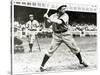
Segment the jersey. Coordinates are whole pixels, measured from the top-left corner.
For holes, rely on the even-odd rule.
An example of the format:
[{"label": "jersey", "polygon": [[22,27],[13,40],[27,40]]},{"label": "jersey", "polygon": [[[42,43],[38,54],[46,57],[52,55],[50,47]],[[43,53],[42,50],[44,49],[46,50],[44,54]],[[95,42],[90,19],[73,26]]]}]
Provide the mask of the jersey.
[{"label": "jersey", "polygon": [[56,12],[54,15],[53,13],[50,17],[50,19],[60,19],[62,22],[62,24],[52,23],[52,28],[54,32],[58,32],[67,31],[68,29],[68,27],[69,17],[67,13],[65,13],[59,17],[59,16]]},{"label": "jersey", "polygon": [[37,30],[37,29],[39,26],[39,24],[37,20],[30,21],[30,19],[26,24],[26,28],[28,28],[30,30],[35,29],[33,30]]}]

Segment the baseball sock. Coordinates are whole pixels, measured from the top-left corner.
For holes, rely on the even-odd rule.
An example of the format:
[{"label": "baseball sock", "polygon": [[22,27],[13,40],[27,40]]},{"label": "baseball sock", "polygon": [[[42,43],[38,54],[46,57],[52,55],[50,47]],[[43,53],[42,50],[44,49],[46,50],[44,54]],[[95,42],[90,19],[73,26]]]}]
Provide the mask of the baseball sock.
[{"label": "baseball sock", "polygon": [[33,44],[29,44],[30,50],[31,52],[32,50]]},{"label": "baseball sock", "polygon": [[45,54],[45,55],[42,62],[41,66],[44,67],[45,63],[47,62],[50,57],[51,56],[49,56]]},{"label": "baseball sock", "polygon": [[76,54],[76,55],[79,60],[79,62],[82,62],[82,58],[80,52]]}]

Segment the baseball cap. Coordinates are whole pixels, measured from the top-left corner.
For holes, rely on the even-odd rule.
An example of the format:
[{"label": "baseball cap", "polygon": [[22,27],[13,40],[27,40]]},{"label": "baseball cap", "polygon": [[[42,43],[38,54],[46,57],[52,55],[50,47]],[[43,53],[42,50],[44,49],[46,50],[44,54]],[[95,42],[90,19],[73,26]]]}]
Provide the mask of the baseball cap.
[{"label": "baseball cap", "polygon": [[67,7],[67,5],[61,5],[61,6],[57,8],[57,11],[61,9],[63,7]]},{"label": "baseball cap", "polygon": [[34,15],[33,14],[29,14],[29,17],[34,17]]}]

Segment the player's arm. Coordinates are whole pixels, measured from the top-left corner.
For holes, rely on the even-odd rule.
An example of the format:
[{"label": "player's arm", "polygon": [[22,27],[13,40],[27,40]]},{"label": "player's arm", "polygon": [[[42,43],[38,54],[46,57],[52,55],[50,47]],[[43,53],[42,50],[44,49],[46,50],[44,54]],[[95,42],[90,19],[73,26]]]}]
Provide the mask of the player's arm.
[{"label": "player's arm", "polygon": [[59,24],[62,24],[64,22],[60,19],[50,19],[51,22]]},{"label": "player's arm", "polygon": [[44,16],[45,27],[48,28],[52,25],[52,23],[50,19],[52,17],[48,17],[48,15],[46,13]]},{"label": "player's arm", "polygon": [[44,17],[45,24],[52,24],[51,19],[50,21],[50,17],[47,16],[49,15],[45,14]]},{"label": "player's arm", "polygon": [[55,22],[59,25],[60,24],[67,24],[68,25],[69,20],[69,16],[66,14],[62,15],[59,19],[57,19],[53,21]]},{"label": "player's arm", "polygon": [[26,28],[30,27],[29,26],[29,22],[30,21],[26,22],[25,27]]},{"label": "player's arm", "polygon": [[64,22],[60,19],[55,19],[53,16],[55,15],[51,15],[49,18],[47,14],[44,15],[45,23],[47,25],[49,25],[53,23],[62,24]]},{"label": "player's arm", "polygon": [[29,26],[29,21],[25,23],[25,33],[27,36],[28,32],[27,33]]},{"label": "player's arm", "polygon": [[36,20],[35,19],[36,28],[37,26],[36,30],[39,31],[40,31],[40,25],[38,21]]},{"label": "player's arm", "polygon": [[57,23],[58,25],[63,24],[68,24],[69,18],[70,17],[66,14],[63,15],[58,19],[53,18],[55,19],[51,19],[51,22]]},{"label": "player's arm", "polygon": [[49,18],[47,14],[44,15],[45,23],[48,24],[48,23],[51,24],[53,23],[62,24],[62,20],[53,18],[53,16],[52,14]]},{"label": "player's arm", "polygon": [[58,19],[52,18],[52,16],[50,17],[49,18],[47,14],[45,15],[44,15],[47,20],[47,22],[52,23],[57,23],[59,26],[59,24],[63,24],[68,23],[69,18],[67,14],[66,16],[66,14],[61,17]]}]

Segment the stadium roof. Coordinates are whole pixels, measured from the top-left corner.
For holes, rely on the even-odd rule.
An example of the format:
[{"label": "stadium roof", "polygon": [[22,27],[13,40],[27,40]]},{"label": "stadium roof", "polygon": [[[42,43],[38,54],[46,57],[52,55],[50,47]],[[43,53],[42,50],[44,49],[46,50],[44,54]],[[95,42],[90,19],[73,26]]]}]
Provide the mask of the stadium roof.
[{"label": "stadium roof", "polygon": [[34,1],[20,0],[15,0],[11,3],[14,5],[24,6],[29,7],[43,8],[46,9],[44,8],[48,9],[48,8],[56,10],[54,9],[57,9],[60,5],[64,5],[63,4],[68,6],[69,7],[65,10],[69,11],[73,11],[84,12],[94,12],[92,13],[97,12],[97,5],[93,5],[79,4],[65,3],[54,3],[46,2]]}]

